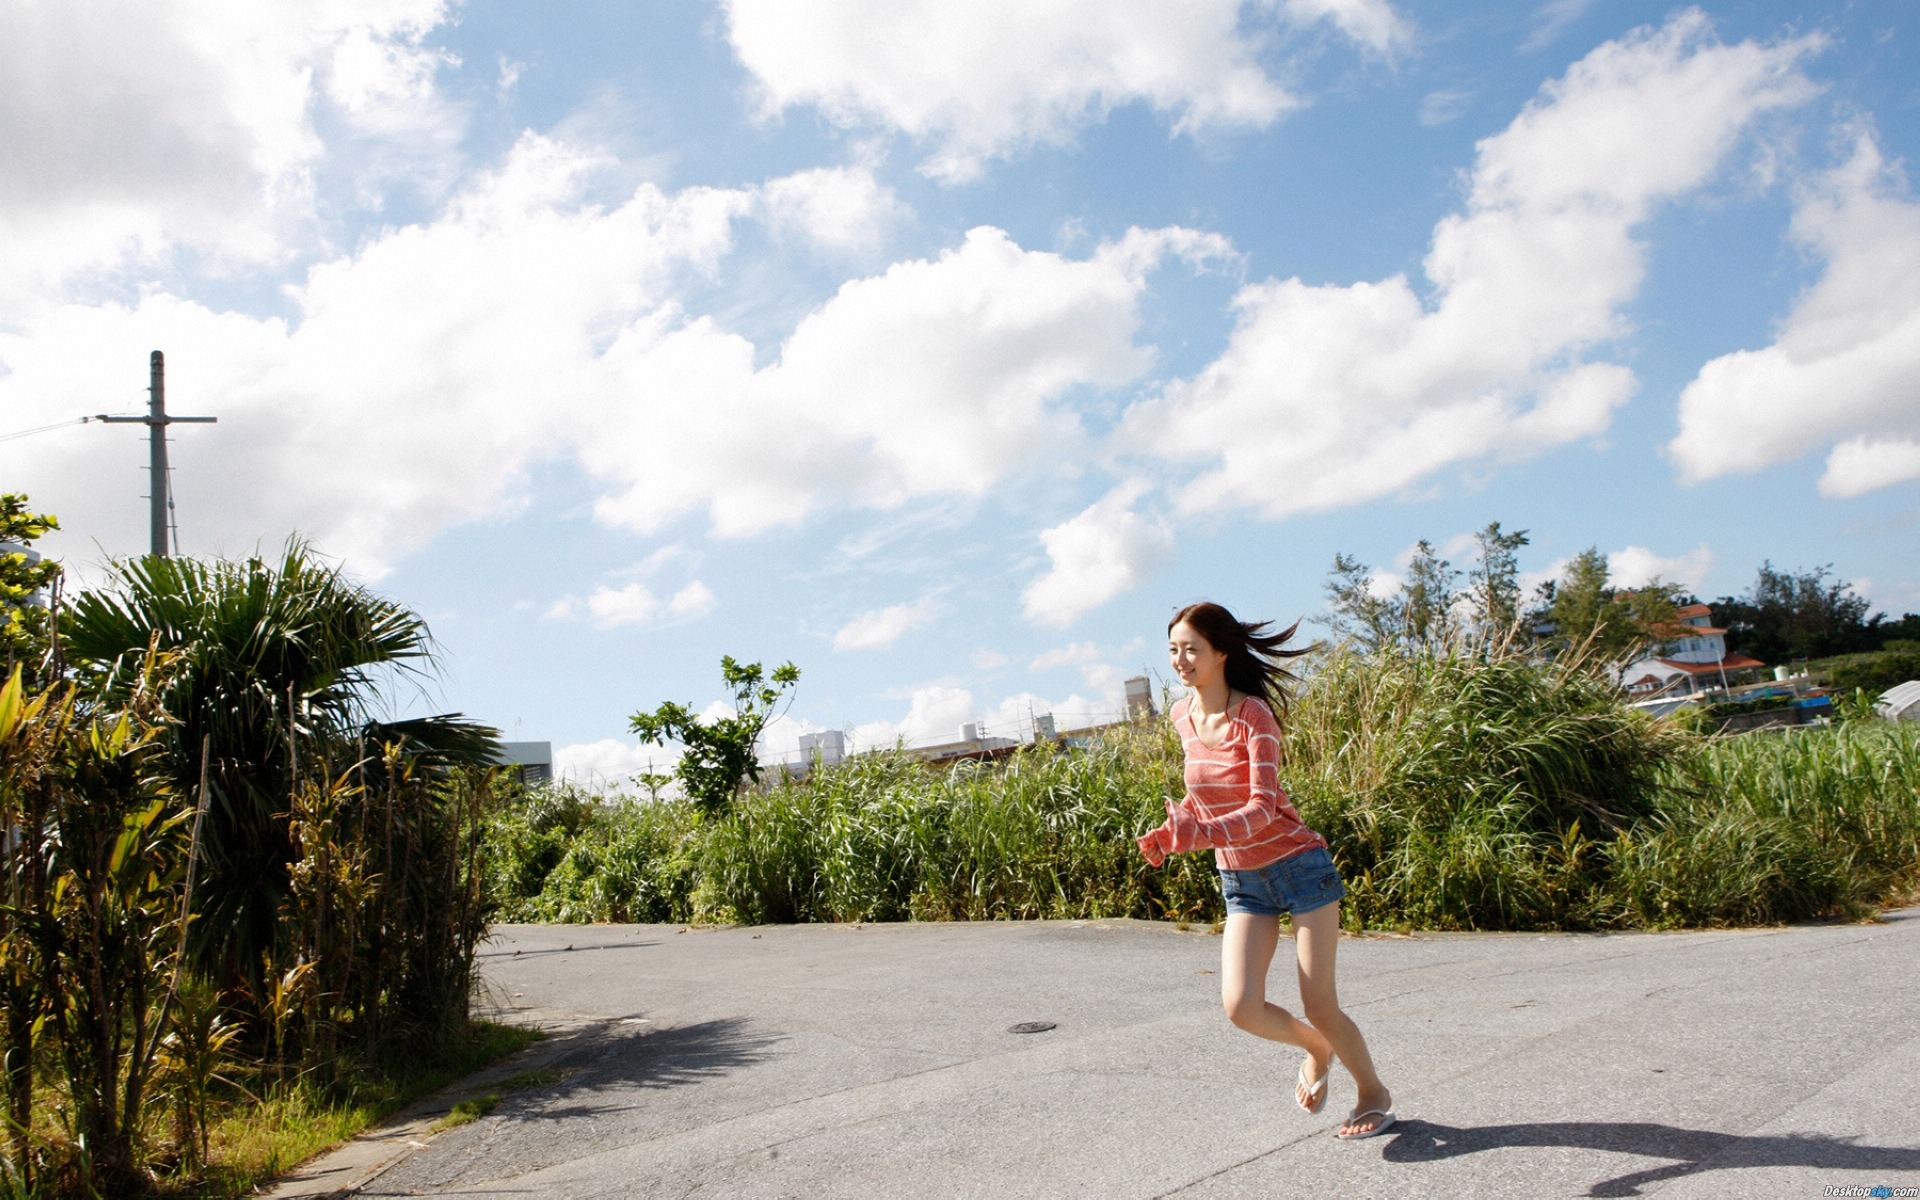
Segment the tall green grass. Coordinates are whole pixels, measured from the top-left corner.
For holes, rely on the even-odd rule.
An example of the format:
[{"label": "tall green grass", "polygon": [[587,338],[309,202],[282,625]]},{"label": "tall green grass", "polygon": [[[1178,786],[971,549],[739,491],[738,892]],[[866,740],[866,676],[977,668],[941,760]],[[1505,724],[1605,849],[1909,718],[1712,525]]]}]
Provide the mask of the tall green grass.
[{"label": "tall green grass", "polygon": [[[1920,729],[1868,722],[1712,739],[1625,707],[1604,680],[1578,668],[1440,650],[1402,657],[1329,656],[1288,714],[1282,776],[1306,822],[1326,835],[1350,889],[1344,915],[1349,926],[1434,929],[1601,929],[1762,923],[1860,914],[1920,884]],[[1158,871],[1144,865],[1132,838],[1163,818],[1162,797],[1181,794],[1182,757],[1169,727],[1160,723],[1113,730],[1081,747],[1027,747],[1002,763],[930,768],[903,754],[870,755],[742,797],[724,817],[702,822],[688,806],[545,795],[502,813],[488,839],[495,897],[506,919],[773,922],[1129,917],[1210,921],[1221,914],[1211,854],[1177,855]]]},{"label": "tall green grass", "polygon": [[1858,916],[1891,899],[1911,899],[1920,881],[1920,727],[1858,720],[1829,727],[1771,731],[1705,741],[1663,773],[1655,812],[1609,846],[1616,923],[1649,927],[1758,924],[1831,916]]}]

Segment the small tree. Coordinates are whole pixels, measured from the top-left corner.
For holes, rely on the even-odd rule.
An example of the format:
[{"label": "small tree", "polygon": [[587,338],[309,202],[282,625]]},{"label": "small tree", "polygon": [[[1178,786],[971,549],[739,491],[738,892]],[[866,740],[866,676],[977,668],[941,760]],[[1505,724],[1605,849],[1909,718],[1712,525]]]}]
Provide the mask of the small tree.
[{"label": "small tree", "polygon": [[1485,633],[1502,636],[1517,623],[1520,613],[1520,590],[1517,551],[1530,543],[1526,531],[1503,532],[1499,522],[1495,521],[1473,536],[1479,552],[1479,565],[1471,574],[1469,596],[1476,619]]},{"label": "small tree", "polygon": [[1586,647],[1602,661],[1622,664],[1649,647],[1674,637],[1678,626],[1677,608],[1680,598],[1678,586],[1656,579],[1637,589],[1611,587],[1608,557],[1594,546],[1575,555],[1553,591],[1545,616],[1555,627],[1555,637],[1565,648]]},{"label": "small tree", "polygon": [[0,665],[18,663],[34,668],[46,650],[46,611],[37,600],[61,572],[59,564],[50,560],[33,561],[24,550],[47,532],[59,529],[57,517],[32,512],[26,495],[18,493],[0,494],[0,544],[10,548],[0,551]]},{"label": "small tree", "polygon": [[1370,567],[1345,553],[1337,554],[1325,589],[1329,600],[1328,620],[1342,637],[1354,641],[1370,652],[1444,642],[1454,633],[1454,587],[1461,573],[1439,556],[1431,543],[1423,539],[1417,543],[1405,580],[1396,594],[1382,598],[1372,590]]},{"label": "small tree", "polygon": [[1394,644],[1403,621],[1400,597],[1380,598],[1371,589],[1371,569],[1355,557],[1337,552],[1326,588],[1329,604],[1328,620],[1341,638],[1354,641],[1371,653]]},{"label": "small tree", "polygon": [[1454,608],[1455,586],[1460,574],[1447,560],[1440,558],[1434,546],[1427,540],[1421,538],[1409,563],[1407,580],[1403,587],[1404,635],[1410,644],[1438,644],[1447,640],[1455,631]]},{"label": "small tree", "polygon": [[704,721],[689,706],[667,701],[653,711],[633,714],[629,727],[647,743],[661,746],[675,741],[685,748],[675,771],[684,791],[704,816],[715,816],[724,812],[747,782],[760,779],[755,745],[767,724],[777,715],[775,709],[798,681],[800,671],[792,662],[780,665],[768,677],[759,663],[739,664],[729,655],[721,660],[722,679],[733,694],[733,715]]}]

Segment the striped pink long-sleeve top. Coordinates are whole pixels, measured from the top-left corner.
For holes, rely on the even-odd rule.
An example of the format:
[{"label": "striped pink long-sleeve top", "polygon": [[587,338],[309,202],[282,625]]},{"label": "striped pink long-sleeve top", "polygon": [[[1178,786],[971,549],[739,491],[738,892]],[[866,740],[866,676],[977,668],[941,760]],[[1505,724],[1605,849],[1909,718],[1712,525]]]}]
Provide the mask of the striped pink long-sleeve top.
[{"label": "striped pink long-sleeve top", "polygon": [[1171,715],[1184,746],[1186,795],[1180,803],[1199,820],[1203,844],[1215,848],[1217,866],[1227,870],[1253,870],[1309,849],[1326,845],[1325,839],[1302,823],[1289,799],[1278,785],[1279,728],[1267,704],[1247,696],[1228,720],[1228,731],[1217,746],[1209,747],[1200,740],[1191,716],[1191,696],[1176,704]]}]

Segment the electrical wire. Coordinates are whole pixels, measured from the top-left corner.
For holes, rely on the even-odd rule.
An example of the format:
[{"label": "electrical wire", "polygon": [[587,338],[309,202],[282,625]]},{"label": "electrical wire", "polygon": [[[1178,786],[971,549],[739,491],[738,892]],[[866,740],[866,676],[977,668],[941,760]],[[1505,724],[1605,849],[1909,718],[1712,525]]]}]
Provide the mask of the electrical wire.
[{"label": "electrical wire", "polygon": [[43,426],[16,431],[0,435],[0,442],[10,441],[75,425],[89,423],[99,418],[90,416],[85,416]]}]

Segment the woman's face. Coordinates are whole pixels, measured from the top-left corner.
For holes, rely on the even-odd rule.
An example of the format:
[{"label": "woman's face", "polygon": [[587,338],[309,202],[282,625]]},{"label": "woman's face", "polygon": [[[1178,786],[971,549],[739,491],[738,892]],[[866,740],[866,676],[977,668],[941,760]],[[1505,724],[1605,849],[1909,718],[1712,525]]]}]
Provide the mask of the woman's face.
[{"label": "woman's face", "polygon": [[1184,621],[1175,625],[1169,632],[1169,656],[1171,668],[1185,685],[1192,688],[1206,688],[1224,679],[1225,654],[1215,650],[1202,635]]}]

